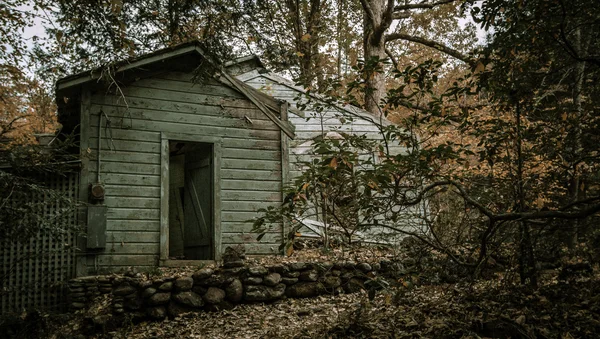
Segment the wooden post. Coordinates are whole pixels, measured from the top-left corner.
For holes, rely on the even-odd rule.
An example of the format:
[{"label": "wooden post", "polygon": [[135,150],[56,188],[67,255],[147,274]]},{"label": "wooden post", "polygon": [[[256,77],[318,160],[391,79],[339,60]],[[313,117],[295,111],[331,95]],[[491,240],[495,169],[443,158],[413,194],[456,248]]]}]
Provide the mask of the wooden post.
[{"label": "wooden post", "polygon": [[[89,166],[89,149],[90,127],[91,95],[89,89],[84,87],[80,95],[80,152],[81,166],[79,182],[79,188],[78,199],[81,204],[88,204]],[[77,236],[76,245],[78,249],[76,256],[75,276],[82,276],[87,274],[86,251],[87,253],[87,239],[82,236]],[[87,222],[87,206],[84,205],[78,208],[78,219],[80,223]],[[87,231],[87,223],[85,227]]]},{"label": "wooden post", "polygon": [[[283,130],[280,132],[281,144],[281,177],[282,199],[282,203],[285,198],[285,193],[284,189],[289,183],[289,139],[287,134]],[[288,101],[281,102],[280,111],[280,117],[281,121],[288,123]],[[285,219],[282,223],[282,241],[285,245],[286,238],[289,232],[289,226]],[[283,255],[286,256],[286,249],[284,245],[283,250]]]},{"label": "wooden post", "polygon": [[169,254],[169,203],[168,205],[169,189],[169,141],[167,137],[164,133],[161,133],[161,174],[160,181],[161,179],[160,200],[160,254],[159,258],[160,262],[168,260]]}]

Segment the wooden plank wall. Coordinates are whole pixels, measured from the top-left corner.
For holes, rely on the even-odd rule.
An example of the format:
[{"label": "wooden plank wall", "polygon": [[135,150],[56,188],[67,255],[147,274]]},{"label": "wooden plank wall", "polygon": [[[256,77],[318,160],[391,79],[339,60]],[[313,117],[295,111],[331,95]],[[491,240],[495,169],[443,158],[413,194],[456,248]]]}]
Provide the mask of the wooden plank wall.
[{"label": "wooden plank wall", "polygon": [[278,229],[257,243],[255,234],[250,232],[251,224],[244,221],[257,216],[256,209],[281,204],[281,158],[280,129],[250,102],[235,91],[217,82],[201,85],[192,83],[190,73],[169,72],[150,78],[140,80],[122,89],[125,97],[107,94],[103,92],[93,93],[90,122],[90,180],[94,182],[98,169],[97,152],[99,113],[104,112],[110,120],[110,128],[106,128],[106,119],[102,118],[101,135],[101,181],[105,183],[108,212],[106,250],[90,259],[87,266],[95,271],[117,271],[128,266],[153,267],[158,264],[160,229],[160,160],[161,132],[192,134],[222,138],[221,200],[221,214],[222,248],[232,244],[245,244],[248,254],[276,253],[282,235]]},{"label": "wooden plank wall", "polygon": [[[366,135],[369,140],[381,140],[382,136],[377,126],[368,120],[356,117],[351,121],[340,122],[340,117],[344,116],[340,110],[330,107],[324,109],[322,114],[308,108],[304,111],[305,117],[301,117],[292,113],[290,114],[289,119],[296,129],[296,138],[290,142],[290,175],[291,179],[295,178],[302,173],[302,167],[301,162],[310,161],[314,156],[311,151],[312,139],[323,134],[339,131],[356,135]],[[264,92],[278,99],[285,100],[289,102],[292,107],[296,108],[296,98],[300,92],[297,90],[271,80],[263,76],[259,76],[246,81],[247,84]],[[393,146],[391,150],[392,154],[403,151],[400,146]]]}]

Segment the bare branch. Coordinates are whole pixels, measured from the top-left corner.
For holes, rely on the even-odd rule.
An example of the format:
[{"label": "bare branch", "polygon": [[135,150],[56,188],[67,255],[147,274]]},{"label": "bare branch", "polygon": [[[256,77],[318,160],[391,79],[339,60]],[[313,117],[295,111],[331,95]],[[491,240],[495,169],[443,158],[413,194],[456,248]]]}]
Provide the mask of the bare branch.
[{"label": "bare branch", "polygon": [[394,68],[398,69],[398,63],[393,54],[388,48],[385,48],[385,53],[387,54],[391,61],[394,66]]},{"label": "bare branch", "polygon": [[361,4],[367,15],[367,17],[373,28],[376,28],[372,26],[374,26],[376,21],[375,20],[375,16],[371,7],[367,0],[360,0]]},{"label": "bare branch", "polygon": [[402,33],[392,33],[385,36],[386,42],[397,40],[404,40],[414,42],[437,50],[449,55],[466,63],[472,66],[475,66],[475,61],[467,55],[464,54],[459,51],[447,46],[434,41],[419,37],[417,37]]},{"label": "bare branch", "polygon": [[460,1],[461,0],[442,0],[437,2],[431,3],[409,4],[395,6],[394,9],[395,12],[402,11],[417,9],[430,9],[434,8],[438,6],[447,4]]}]

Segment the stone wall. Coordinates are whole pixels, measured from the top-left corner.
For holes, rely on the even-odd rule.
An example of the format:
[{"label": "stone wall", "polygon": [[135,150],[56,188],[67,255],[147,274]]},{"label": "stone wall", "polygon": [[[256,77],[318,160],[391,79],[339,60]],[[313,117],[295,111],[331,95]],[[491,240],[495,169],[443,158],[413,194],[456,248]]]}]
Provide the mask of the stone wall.
[{"label": "stone wall", "polygon": [[208,268],[200,269],[191,276],[148,279],[140,274],[129,276],[94,276],[72,279],[69,283],[69,302],[72,310],[85,309],[94,298],[107,293],[112,299],[112,307],[115,314],[133,312],[140,316],[147,316],[154,319],[162,319],[168,316],[176,316],[189,311],[209,311],[232,308],[235,304],[257,302],[271,302],[285,298],[299,298],[312,297],[323,294],[353,293],[363,289],[377,289],[385,278],[396,278],[407,273],[401,264],[388,261],[373,263],[342,262],[334,263],[311,263],[299,262],[262,266],[247,266],[236,260],[216,269]]}]

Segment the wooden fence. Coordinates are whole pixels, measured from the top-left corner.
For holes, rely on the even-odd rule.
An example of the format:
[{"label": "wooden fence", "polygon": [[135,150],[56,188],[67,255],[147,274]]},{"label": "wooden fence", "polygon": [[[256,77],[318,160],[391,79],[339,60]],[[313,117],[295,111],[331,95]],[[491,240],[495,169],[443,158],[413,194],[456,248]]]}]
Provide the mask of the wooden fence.
[{"label": "wooden fence", "polygon": [[[0,315],[32,309],[42,309],[52,311],[60,311],[65,309],[66,303],[66,288],[68,280],[75,276],[76,232],[68,232],[58,237],[51,237],[41,232],[27,242],[14,242],[9,239],[0,239],[0,276],[4,278],[4,283],[0,288]],[[76,201],[78,197],[79,178],[78,173],[74,172],[64,176],[48,175],[42,178],[48,187],[63,192],[67,197]],[[42,203],[44,215],[50,215],[55,211],[65,208],[58,203],[45,203],[45,197],[29,198],[35,199],[34,203]],[[75,229],[77,222],[76,212],[74,211],[56,222],[67,223],[70,229]],[[15,201],[15,203],[24,203],[24,201]]]}]

